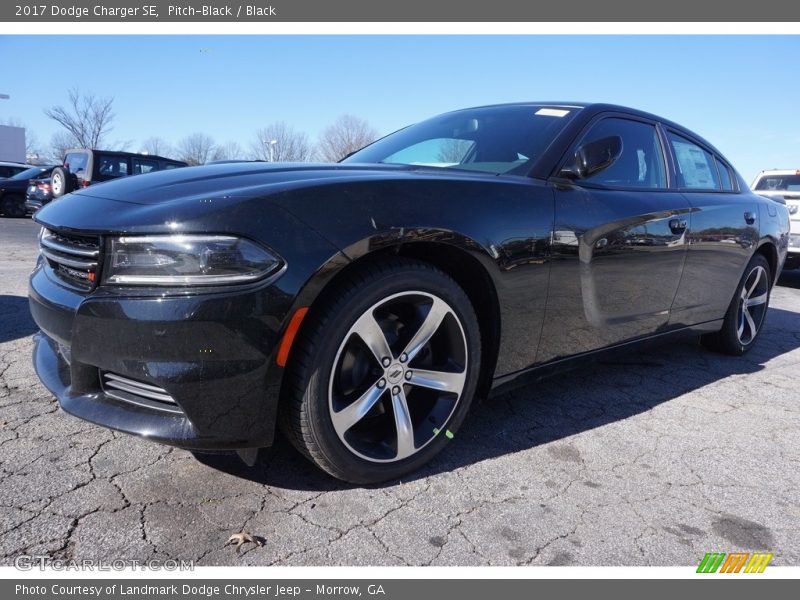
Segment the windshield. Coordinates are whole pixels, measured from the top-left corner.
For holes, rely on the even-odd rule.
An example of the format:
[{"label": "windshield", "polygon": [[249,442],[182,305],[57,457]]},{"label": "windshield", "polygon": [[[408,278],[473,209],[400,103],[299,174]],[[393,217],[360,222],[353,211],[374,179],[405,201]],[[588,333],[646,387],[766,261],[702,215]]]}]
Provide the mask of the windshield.
[{"label": "windshield", "polygon": [[792,175],[770,175],[762,177],[756,184],[755,190],[760,191],[800,191],[800,174]]},{"label": "windshield", "polygon": [[11,179],[18,180],[22,180],[36,178],[41,176],[43,172],[50,170],[48,167],[34,167],[25,170],[11,177]]},{"label": "windshield", "polygon": [[509,172],[540,155],[580,108],[536,105],[514,105],[471,109],[445,114],[398,131],[353,154],[342,162],[396,164],[442,168],[455,168],[499,174]]}]

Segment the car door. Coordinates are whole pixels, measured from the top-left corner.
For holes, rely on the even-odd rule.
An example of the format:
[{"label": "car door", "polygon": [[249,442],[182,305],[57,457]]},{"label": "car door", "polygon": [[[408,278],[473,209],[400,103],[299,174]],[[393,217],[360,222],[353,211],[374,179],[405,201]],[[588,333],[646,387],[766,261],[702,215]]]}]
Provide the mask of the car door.
[{"label": "car door", "polygon": [[758,219],[758,205],[749,190],[739,191],[736,177],[726,163],[698,141],[678,132],[669,130],[666,135],[675,166],[677,183],[692,209],[691,228],[687,235],[688,251],[683,275],[671,314],[670,323],[676,326],[693,325],[723,318],[741,276],[759,238]]},{"label": "car door", "polygon": [[552,255],[549,290],[537,362],[542,363],[571,355],[594,350],[665,330],[668,325],[670,309],[680,282],[687,248],[686,234],[690,221],[690,206],[685,196],[671,188],[662,132],[654,122],[621,114],[601,115],[591,123],[568,154],[570,161],[574,151],[581,145],[611,136],[622,138],[622,153],[612,165],[590,177],[573,181],[554,178],[555,212],[551,247]]}]

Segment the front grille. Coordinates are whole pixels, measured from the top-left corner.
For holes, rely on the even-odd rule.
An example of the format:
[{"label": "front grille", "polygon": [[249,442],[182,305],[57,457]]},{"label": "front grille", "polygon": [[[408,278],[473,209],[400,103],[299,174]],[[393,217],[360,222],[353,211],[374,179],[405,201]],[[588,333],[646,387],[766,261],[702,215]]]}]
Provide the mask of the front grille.
[{"label": "front grille", "polygon": [[40,252],[58,277],[72,284],[85,289],[92,289],[96,284],[99,271],[101,243],[99,237],[89,236],[80,236],[44,229],[40,239]]},{"label": "front grille", "polygon": [[126,403],[176,414],[184,414],[173,398],[162,388],[127,378],[117,374],[101,371],[101,379],[103,390],[107,396]]}]

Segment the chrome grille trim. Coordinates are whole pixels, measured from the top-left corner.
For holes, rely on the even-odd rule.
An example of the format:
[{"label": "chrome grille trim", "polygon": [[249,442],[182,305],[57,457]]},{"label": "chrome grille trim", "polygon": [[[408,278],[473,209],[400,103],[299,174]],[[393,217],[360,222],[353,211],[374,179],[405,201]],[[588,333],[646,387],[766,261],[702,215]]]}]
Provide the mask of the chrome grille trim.
[{"label": "chrome grille trim", "polygon": [[73,258],[69,258],[60,254],[54,253],[42,247],[41,253],[47,258],[55,262],[75,268],[89,270],[97,269],[97,262],[89,260],[85,260]]},{"label": "chrome grille trim", "polygon": [[123,402],[175,414],[184,414],[166,390],[154,385],[141,382],[113,373],[101,371],[101,379],[103,390],[107,396]]},{"label": "chrome grille trim", "polygon": [[99,249],[86,249],[76,246],[68,245],[55,241],[51,238],[45,237],[43,236],[41,240],[41,244],[49,249],[64,253],[95,258],[99,257]]},{"label": "chrome grille trim", "polygon": [[40,238],[40,253],[49,264],[55,275],[66,282],[84,289],[89,290],[95,286],[99,269],[101,250],[100,238],[96,236],[76,235],[64,233],[54,230],[43,228]]}]

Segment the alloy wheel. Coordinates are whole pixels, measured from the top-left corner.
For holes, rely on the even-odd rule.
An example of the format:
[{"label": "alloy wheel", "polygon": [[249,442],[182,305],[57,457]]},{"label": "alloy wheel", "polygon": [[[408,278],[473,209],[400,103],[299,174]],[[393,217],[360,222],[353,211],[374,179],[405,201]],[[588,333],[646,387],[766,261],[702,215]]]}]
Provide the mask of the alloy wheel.
[{"label": "alloy wheel", "polygon": [[461,400],[467,378],[467,344],[463,326],[451,306],[437,295],[418,291],[410,291],[392,295],[379,301],[362,314],[349,329],[335,356],[328,387],[330,418],[339,439],[351,452],[368,461],[384,463],[401,461],[415,455],[438,436]]},{"label": "alloy wheel", "polygon": [[750,272],[745,280],[741,290],[739,306],[737,336],[740,343],[744,346],[749,345],[755,338],[761,326],[766,313],[769,289],[769,283],[766,271],[762,266],[757,265]]}]

